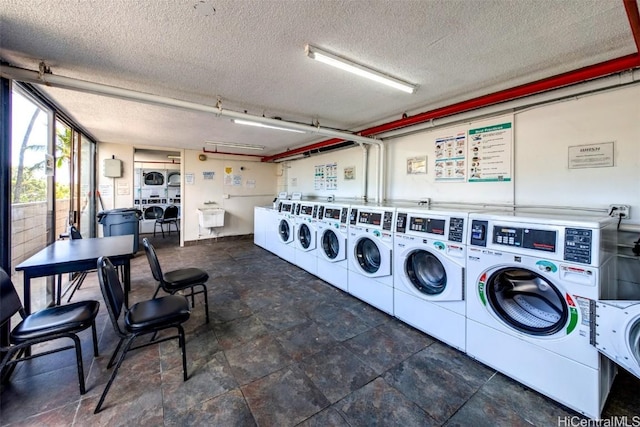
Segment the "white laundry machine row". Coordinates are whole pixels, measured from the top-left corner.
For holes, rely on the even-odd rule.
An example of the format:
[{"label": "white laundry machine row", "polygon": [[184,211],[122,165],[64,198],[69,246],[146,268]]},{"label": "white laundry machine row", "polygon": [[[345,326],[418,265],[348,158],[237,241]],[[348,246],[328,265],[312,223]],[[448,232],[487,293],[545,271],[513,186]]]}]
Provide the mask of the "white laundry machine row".
[{"label": "white laundry machine row", "polygon": [[317,263],[317,277],[344,291],[348,292],[348,225],[349,211],[350,205],[337,203],[322,203],[318,206],[317,223],[317,247],[316,251]]},{"label": "white laundry machine row", "polygon": [[468,213],[444,210],[422,209],[417,207],[407,208],[398,207],[396,215],[396,223],[394,239],[393,298],[394,315],[400,320],[456,348],[465,351],[466,341],[466,306],[464,296],[466,249],[465,243]]},{"label": "white laundry machine row", "polygon": [[349,218],[348,255],[349,262],[348,273],[348,293],[389,314],[393,315],[393,227],[396,208],[365,205],[360,206],[351,206]]},{"label": "white laundry machine row", "polygon": [[296,204],[295,211],[295,234],[294,238],[295,250],[295,264],[312,274],[317,275],[317,256],[316,252],[317,246],[317,220],[319,204],[315,202],[301,201]]},{"label": "white laundry machine row", "polygon": [[616,226],[613,218],[578,217],[574,214],[538,213],[516,211],[509,213],[470,213],[469,218],[467,257],[467,317],[466,348],[467,354],[547,396],[589,417],[599,418],[617,370],[614,364],[599,354],[592,344],[593,301],[599,298],[603,284],[616,280],[616,261],[615,254]]}]

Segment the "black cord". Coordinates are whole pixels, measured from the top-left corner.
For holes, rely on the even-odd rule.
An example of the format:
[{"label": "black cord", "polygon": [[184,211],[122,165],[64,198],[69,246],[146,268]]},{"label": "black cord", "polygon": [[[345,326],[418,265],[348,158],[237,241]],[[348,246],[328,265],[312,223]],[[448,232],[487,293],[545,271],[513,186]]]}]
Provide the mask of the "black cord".
[{"label": "black cord", "polygon": [[621,222],[623,218],[623,215],[619,215],[619,220],[617,226],[617,230],[619,230]]}]

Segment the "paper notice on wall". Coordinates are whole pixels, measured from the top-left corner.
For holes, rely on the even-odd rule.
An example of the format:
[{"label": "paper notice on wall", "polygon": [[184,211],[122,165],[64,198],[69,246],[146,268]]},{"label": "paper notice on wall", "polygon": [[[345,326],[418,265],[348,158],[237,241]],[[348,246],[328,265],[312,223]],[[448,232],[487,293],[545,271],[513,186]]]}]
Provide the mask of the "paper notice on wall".
[{"label": "paper notice on wall", "polygon": [[511,181],[511,153],[513,141],[513,127],[511,122],[471,129],[468,131],[469,147],[468,153],[469,175],[468,182],[490,182]]},{"label": "paper notice on wall", "polygon": [[225,167],[224,174],[224,184],[225,186],[229,186],[233,185],[233,168],[231,167]]},{"label": "paper notice on wall", "polygon": [[435,182],[463,182],[466,178],[466,154],[467,136],[466,131],[458,131],[453,134],[442,137],[435,140]]},{"label": "paper notice on wall", "polygon": [[112,196],[113,192],[113,188],[111,185],[107,185],[101,184],[103,185],[99,185],[99,192],[102,197],[108,197]]},{"label": "paper notice on wall", "polygon": [[117,184],[117,195],[129,195],[130,193],[130,189],[129,184],[127,181],[119,180]]},{"label": "paper notice on wall", "polygon": [[584,145],[572,146],[568,147],[568,165],[569,169],[589,168],[612,167],[614,166],[614,142],[604,142],[606,143]]}]

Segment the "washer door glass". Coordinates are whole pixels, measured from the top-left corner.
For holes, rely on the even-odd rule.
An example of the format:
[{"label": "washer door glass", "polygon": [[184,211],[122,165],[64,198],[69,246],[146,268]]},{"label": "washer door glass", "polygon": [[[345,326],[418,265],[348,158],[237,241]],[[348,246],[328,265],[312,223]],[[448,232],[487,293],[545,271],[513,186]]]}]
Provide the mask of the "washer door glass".
[{"label": "washer door glass", "polygon": [[485,290],[491,307],[498,316],[510,326],[522,332],[532,335],[551,335],[561,330],[567,322],[569,311],[562,294],[553,284],[535,272],[522,268],[503,268],[493,273],[487,281]]},{"label": "washer door glass", "polygon": [[340,248],[340,244],[338,238],[335,233],[329,229],[324,232],[322,236],[322,247],[325,254],[329,259],[334,259],[338,256]]},{"label": "washer door glass", "polygon": [[447,278],[445,269],[443,265],[432,253],[422,250],[418,250],[411,253],[407,258],[405,262],[405,272],[412,285],[421,293],[429,295],[437,295],[442,293],[446,288]]},{"label": "washer door glass", "polygon": [[375,273],[379,270],[381,262],[381,255],[379,250],[374,241],[368,238],[364,238],[357,242],[355,251],[356,258],[361,268],[366,272],[371,274]]},{"label": "washer door glass", "polygon": [[299,227],[298,237],[300,245],[305,249],[309,248],[311,244],[311,233],[309,227],[305,224],[301,224],[300,229]]},{"label": "washer door glass", "polygon": [[284,220],[280,220],[279,229],[279,235],[283,242],[287,242],[290,240],[291,232],[288,221]]},{"label": "washer door glass", "polygon": [[144,210],[143,218],[146,220],[154,220],[163,217],[164,209],[158,206],[150,206]]},{"label": "washer door glass", "polygon": [[630,328],[629,339],[629,346],[631,353],[634,357],[637,364],[640,365],[640,318],[635,320],[635,321]]}]

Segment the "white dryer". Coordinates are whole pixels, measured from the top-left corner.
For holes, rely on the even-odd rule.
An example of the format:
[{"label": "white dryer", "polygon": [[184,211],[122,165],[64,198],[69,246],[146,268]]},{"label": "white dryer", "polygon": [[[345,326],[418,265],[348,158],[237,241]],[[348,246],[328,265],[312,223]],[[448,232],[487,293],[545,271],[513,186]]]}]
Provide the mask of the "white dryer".
[{"label": "white dryer", "polygon": [[393,315],[393,231],[395,208],[364,205],[350,207],[348,248],[349,267],[348,274],[348,292],[354,296],[387,313]]},{"label": "white dryer", "polygon": [[278,211],[276,215],[276,226],[278,238],[278,243],[274,248],[274,253],[283,259],[291,263],[295,263],[295,221],[294,216],[296,203],[290,200],[283,200],[279,205]]},{"label": "white dryer", "polygon": [[613,218],[580,217],[575,214],[539,213],[517,211],[510,213],[470,213],[467,251],[467,335],[466,350],[469,355],[543,394],[589,417],[598,419],[616,373],[615,365],[599,354],[591,344],[592,300],[598,298],[603,283],[616,279],[616,260],[613,252],[616,238],[616,225]]},{"label": "white dryer", "polygon": [[394,297],[394,314],[397,318],[446,343],[463,351],[465,350],[466,324],[464,292],[466,247],[464,243],[468,218],[468,213],[414,208],[397,208],[394,240],[394,273],[393,277]]},{"label": "white dryer", "polygon": [[349,204],[343,204],[325,203],[319,205],[317,219],[317,277],[344,291],[348,291],[348,264],[347,253]]},{"label": "white dryer", "polygon": [[316,275],[317,273],[317,256],[316,252],[317,246],[317,225],[318,203],[305,201],[301,201],[296,205],[295,214],[295,264],[299,267],[304,269],[310,273]]}]

